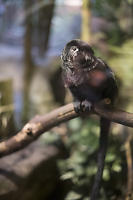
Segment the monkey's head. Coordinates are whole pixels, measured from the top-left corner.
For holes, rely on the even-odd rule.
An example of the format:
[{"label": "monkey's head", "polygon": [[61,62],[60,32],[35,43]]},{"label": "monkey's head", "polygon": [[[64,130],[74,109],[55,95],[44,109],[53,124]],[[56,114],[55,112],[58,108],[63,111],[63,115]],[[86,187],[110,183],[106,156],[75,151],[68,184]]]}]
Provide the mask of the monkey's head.
[{"label": "monkey's head", "polygon": [[88,44],[88,43],[82,41],[77,39],[75,39],[66,44],[66,45],[62,52],[61,56],[62,62],[62,67],[65,71],[66,70],[68,69],[73,71],[74,69],[81,68],[85,69],[89,71],[94,68],[94,63],[96,59],[94,55],[94,51],[92,49]]}]

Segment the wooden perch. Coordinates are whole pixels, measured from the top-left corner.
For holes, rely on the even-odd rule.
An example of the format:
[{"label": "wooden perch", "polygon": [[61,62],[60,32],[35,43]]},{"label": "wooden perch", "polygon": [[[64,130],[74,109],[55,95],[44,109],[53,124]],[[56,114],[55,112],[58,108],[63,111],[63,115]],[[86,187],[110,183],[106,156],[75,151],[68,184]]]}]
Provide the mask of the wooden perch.
[{"label": "wooden perch", "polygon": [[[55,126],[59,125],[61,123],[77,117],[81,115],[76,113],[74,109],[74,105],[71,103],[54,110],[49,113],[42,116],[37,116],[35,117],[27,123],[21,131],[14,136],[0,143],[0,157],[11,154],[12,153],[23,148],[29,144],[37,138],[42,134]],[[133,127],[133,114],[126,112],[113,108],[105,106],[105,103],[101,102],[101,103],[94,105],[94,109],[90,112],[109,119],[111,121],[122,124],[126,126]]]}]

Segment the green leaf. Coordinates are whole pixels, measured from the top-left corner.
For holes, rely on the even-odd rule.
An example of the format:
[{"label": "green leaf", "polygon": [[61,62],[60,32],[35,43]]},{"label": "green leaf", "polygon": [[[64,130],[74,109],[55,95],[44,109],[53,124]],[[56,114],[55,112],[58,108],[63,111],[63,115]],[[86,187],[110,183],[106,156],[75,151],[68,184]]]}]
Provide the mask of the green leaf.
[{"label": "green leaf", "polygon": [[79,200],[82,196],[79,194],[73,191],[71,192],[67,195],[67,196],[65,200]]}]

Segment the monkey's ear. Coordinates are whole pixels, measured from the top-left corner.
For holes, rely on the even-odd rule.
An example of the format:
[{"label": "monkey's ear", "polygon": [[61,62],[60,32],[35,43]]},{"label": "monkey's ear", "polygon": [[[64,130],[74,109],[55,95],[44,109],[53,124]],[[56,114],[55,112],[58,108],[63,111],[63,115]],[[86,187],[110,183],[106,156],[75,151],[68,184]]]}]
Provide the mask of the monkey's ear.
[{"label": "monkey's ear", "polygon": [[90,51],[92,55],[94,55],[94,51],[91,46],[88,47],[90,48],[89,51]]},{"label": "monkey's ear", "polygon": [[94,56],[94,51],[91,47],[92,53]]},{"label": "monkey's ear", "polygon": [[94,52],[91,46],[87,43],[83,43],[84,45],[82,47],[83,50],[88,52],[89,54],[94,55]]}]

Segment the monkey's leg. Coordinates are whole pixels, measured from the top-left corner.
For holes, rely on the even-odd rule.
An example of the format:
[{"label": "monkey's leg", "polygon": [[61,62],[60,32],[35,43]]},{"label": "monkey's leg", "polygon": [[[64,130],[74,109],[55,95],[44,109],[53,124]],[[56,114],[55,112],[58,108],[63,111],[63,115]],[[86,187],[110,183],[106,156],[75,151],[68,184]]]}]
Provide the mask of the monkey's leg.
[{"label": "monkey's leg", "polygon": [[100,130],[101,128],[100,132],[99,147],[98,155],[97,166],[97,172],[95,176],[94,183],[92,189],[91,196],[91,200],[97,200],[98,198],[99,193],[101,185],[102,178],[104,166],[105,159],[108,143],[108,139],[109,131],[111,123],[110,121],[104,118],[101,118],[100,121]]}]

